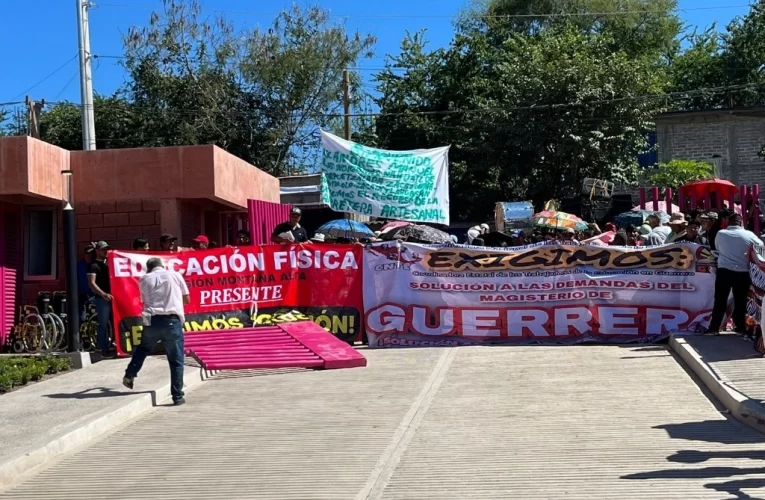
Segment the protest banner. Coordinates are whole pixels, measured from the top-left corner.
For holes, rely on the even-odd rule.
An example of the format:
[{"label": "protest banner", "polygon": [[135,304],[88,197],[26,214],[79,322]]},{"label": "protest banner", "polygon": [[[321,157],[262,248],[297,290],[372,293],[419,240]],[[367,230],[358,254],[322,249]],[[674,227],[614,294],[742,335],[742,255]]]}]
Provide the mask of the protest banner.
[{"label": "protest banner", "polygon": [[322,131],[322,202],[328,204],[333,210],[407,221],[449,224],[448,159],[449,146],[426,150],[402,151],[390,151],[363,146]]},{"label": "protest banner", "polygon": [[654,342],[673,332],[699,332],[705,329],[711,316],[716,260],[707,247],[691,244],[673,244],[649,249],[541,244],[505,250],[458,246],[430,246],[407,243],[391,242],[367,245],[364,256],[364,299],[366,332],[372,347],[455,345],[487,343],[575,343],[587,341],[618,342]]},{"label": "protest banner", "polygon": [[[765,258],[759,255],[757,248],[751,247],[749,253],[749,272],[751,280],[751,284],[747,302],[747,332],[754,341],[754,349],[761,354],[765,354],[765,343],[762,333],[762,306],[765,295]],[[762,251],[762,247],[758,250]]]},{"label": "protest banner", "polygon": [[362,326],[361,269],[362,248],[357,245],[295,245],[289,246],[267,245],[180,252],[176,253],[112,251],[109,255],[109,264],[118,354],[128,354],[139,341],[142,329],[139,278],[145,274],[146,263],[150,257],[162,257],[166,268],[182,273],[190,292],[190,303],[185,309],[184,331],[223,330],[311,319],[344,340],[352,340],[360,335]]}]

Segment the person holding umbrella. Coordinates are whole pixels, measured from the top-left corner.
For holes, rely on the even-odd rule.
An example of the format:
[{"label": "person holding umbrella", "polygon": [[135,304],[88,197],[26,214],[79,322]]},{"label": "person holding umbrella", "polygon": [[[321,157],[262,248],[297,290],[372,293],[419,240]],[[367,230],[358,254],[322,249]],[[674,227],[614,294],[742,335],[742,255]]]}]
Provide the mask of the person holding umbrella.
[{"label": "person holding umbrella", "polygon": [[563,228],[560,233],[560,244],[565,245],[578,245],[581,243],[575,239],[575,232],[573,228]]}]

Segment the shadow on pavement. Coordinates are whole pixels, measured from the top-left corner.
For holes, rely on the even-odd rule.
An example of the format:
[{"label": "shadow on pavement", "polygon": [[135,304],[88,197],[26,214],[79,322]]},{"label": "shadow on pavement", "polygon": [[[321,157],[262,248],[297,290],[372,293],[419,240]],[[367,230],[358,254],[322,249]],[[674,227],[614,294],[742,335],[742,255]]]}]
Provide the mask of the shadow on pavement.
[{"label": "shadow on pavement", "polygon": [[740,337],[735,334],[724,334],[717,336],[713,336],[686,338],[686,340],[699,354],[705,362],[711,363],[752,359],[759,359],[763,357],[755,349],[753,343]]},{"label": "shadow on pavement", "polygon": [[736,451],[709,451],[687,450],[681,450],[673,455],[669,456],[667,460],[671,462],[682,463],[702,463],[710,459],[721,458],[761,460],[765,460],[765,451],[754,451],[750,450]]},{"label": "shadow on pavement", "polygon": [[99,387],[72,393],[57,393],[44,395],[44,397],[55,399],[85,399],[102,398],[126,396],[151,393],[151,391],[146,391],[142,392],[138,391],[133,391],[129,392],[123,391],[117,391],[113,389],[104,387]]},{"label": "shadow on pavement", "polygon": [[678,424],[668,424],[656,426],[653,428],[665,430],[671,438],[687,440],[713,442],[725,444],[748,444],[765,443],[765,436],[757,433],[742,424],[737,423],[726,420],[710,420],[712,421],[689,422]]},{"label": "shadow on pavement", "polygon": [[765,500],[760,496],[752,496],[742,491],[744,489],[760,489],[765,488],[765,479],[740,479],[721,483],[714,483],[706,484],[705,488],[727,493],[731,495],[733,499],[752,500]]},{"label": "shadow on pavement", "polygon": [[[661,425],[653,428],[666,430],[670,438],[733,445],[765,443],[765,437],[736,422],[725,420],[704,421]],[[734,478],[738,476],[757,475],[765,475],[765,467],[751,466],[751,462],[746,462],[747,467],[719,466],[692,468],[675,468],[637,473],[621,476],[622,479],[631,480],[704,479],[710,480]],[[680,464],[699,464],[715,459],[736,460],[765,460],[765,450],[734,450],[726,451],[680,450],[667,457],[667,461]],[[706,482],[704,488],[732,495],[726,498],[748,500],[765,500],[762,496],[752,496],[742,490],[765,490],[765,478],[738,478],[720,482]]]}]

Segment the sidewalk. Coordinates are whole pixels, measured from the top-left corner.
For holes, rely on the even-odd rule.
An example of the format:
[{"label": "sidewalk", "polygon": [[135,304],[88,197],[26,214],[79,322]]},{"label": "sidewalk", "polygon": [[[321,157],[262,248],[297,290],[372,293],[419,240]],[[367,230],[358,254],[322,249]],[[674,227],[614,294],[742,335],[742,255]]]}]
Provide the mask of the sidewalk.
[{"label": "sidewalk", "polygon": [[152,410],[83,447],[56,460],[0,494],[2,500],[588,500],[719,500],[723,498],[765,498],[765,437],[718,410],[664,345],[590,346],[479,346],[452,348],[374,349],[364,351],[368,367],[343,370],[313,370],[257,377],[226,371],[227,378],[213,377],[193,392],[185,406]]},{"label": "sidewalk", "polygon": [[[108,360],[43,381],[0,396],[0,455],[0,490],[8,485],[19,476],[59,455],[82,445],[169,398],[169,371],[165,357],[151,356],[147,360],[132,392],[120,384],[129,359]],[[202,381],[199,367],[187,366],[185,374],[186,390],[192,389]]]},{"label": "sidewalk", "polygon": [[733,415],[761,432],[765,432],[765,359],[755,351],[752,343],[733,334],[723,334],[719,336],[701,336],[673,337],[670,342],[671,346]]}]

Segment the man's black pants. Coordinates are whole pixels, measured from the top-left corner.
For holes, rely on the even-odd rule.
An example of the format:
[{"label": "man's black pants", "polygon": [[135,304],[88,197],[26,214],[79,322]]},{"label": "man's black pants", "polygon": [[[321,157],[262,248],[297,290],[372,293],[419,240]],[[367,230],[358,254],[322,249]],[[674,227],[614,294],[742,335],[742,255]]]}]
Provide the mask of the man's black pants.
[{"label": "man's black pants", "polygon": [[733,319],[736,332],[744,332],[746,325],[745,321],[746,315],[747,300],[751,282],[749,272],[736,272],[731,270],[718,268],[716,277],[715,286],[714,304],[712,318],[709,327],[709,331],[714,332],[719,332],[727,307],[729,295],[732,289],[734,300],[734,306]]}]

